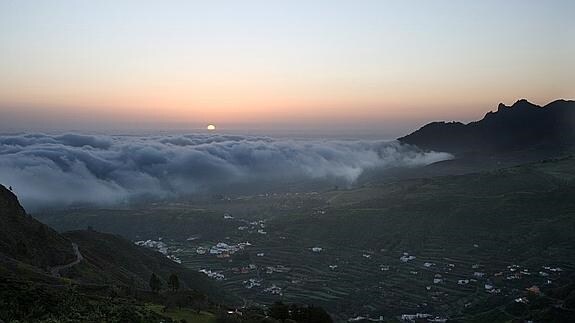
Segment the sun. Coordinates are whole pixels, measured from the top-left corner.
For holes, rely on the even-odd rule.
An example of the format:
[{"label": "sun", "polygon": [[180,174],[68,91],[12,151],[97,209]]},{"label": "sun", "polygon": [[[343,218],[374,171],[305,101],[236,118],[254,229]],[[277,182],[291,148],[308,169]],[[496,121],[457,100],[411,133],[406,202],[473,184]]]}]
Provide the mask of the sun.
[{"label": "sun", "polygon": [[212,131],[216,130],[216,126],[212,124],[209,124],[206,128],[207,130]]}]

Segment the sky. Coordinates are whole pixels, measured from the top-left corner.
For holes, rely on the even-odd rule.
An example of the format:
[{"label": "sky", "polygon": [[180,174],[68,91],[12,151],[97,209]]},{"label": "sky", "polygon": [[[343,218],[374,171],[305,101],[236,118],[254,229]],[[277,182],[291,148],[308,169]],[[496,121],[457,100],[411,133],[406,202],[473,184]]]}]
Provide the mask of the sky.
[{"label": "sky", "polygon": [[0,0],[0,113],[5,124],[15,128],[103,126],[196,129],[212,123],[222,130],[278,130],[363,133],[378,133],[388,136],[401,135],[429,121],[438,120],[470,121],[480,118],[500,102],[510,104],[523,97],[541,106],[557,98],[575,99],[575,2],[518,0],[498,1],[384,1],[272,1],[127,1]]}]

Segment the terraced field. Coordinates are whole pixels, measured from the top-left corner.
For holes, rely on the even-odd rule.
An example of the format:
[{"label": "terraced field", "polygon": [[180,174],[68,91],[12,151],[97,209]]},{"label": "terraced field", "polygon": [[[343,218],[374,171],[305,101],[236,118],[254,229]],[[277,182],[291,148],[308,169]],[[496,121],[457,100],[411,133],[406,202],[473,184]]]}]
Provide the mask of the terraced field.
[{"label": "terraced field", "polygon": [[[266,235],[244,232],[231,232],[224,241],[229,244],[248,241],[253,245],[224,259],[210,254],[198,255],[196,247],[211,247],[220,241],[169,241],[170,250],[182,250],[176,254],[186,266],[197,269],[207,269],[221,273],[225,277],[221,282],[226,289],[255,302],[267,304],[277,300],[321,305],[342,319],[363,315],[392,317],[405,313],[430,313],[445,317],[457,317],[465,315],[464,311],[491,298],[499,297],[504,304],[524,295],[525,289],[534,285],[543,286],[563,283],[563,277],[575,272],[575,268],[571,262],[538,263],[518,262],[495,254],[493,249],[478,245],[459,246],[455,252],[445,248],[444,237],[428,237],[421,248],[405,249],[392,239],[383,244],[384,248],[372,249],[362,249],[349,246],[327,245],[318,241],[296,239],[268,230]],[[399,259],[407,252],[417,258],[404,263]],[[281,293],[275,294],[265,290],[272,286],[281,287]],[[252,278],[262,285],[247,288],[246,284]],[[277,269],[279,265],[285,272],[270,272],[269,267]],[[314,252],[310,249],[315,246],[323,247],[322,252]],[[468,284],[459,284],[459,280],[469,280]],[[516,279],[507,279],[521,272]],[[574,254],[572,249],[561,252]],[[493,286],[489,291],[485,284]],[[249,269],[241,272],[241,268]]]}]

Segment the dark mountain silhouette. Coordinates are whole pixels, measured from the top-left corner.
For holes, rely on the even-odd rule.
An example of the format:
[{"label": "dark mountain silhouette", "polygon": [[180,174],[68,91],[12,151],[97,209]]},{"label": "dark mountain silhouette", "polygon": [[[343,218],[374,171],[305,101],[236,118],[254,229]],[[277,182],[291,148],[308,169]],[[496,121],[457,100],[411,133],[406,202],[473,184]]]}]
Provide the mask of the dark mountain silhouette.
[{"label": "dark mountain silhouette", "polygon": [[70,262],[75,259],[74,253],[70,241],[59,234],[49,227],[39,222],[27,214],[20,204],[16,196],[2,185],[0,185],[0,253],[22,262],[42,269]]},{"label": "dark mountain silhouette", "polygon": [[459,122],[433,122],[406,136],[399,138],[401,142],[415,145],[423,149],[461,153],[479,152],[484,153],[496,153],[525,150],[560,150],[574,146],[575,141],[575,101],[563,100],[558,100],[541,107],[522,99],[509,106],[500,103],[496,112],[488,112],[482,120],[466,124]]}]

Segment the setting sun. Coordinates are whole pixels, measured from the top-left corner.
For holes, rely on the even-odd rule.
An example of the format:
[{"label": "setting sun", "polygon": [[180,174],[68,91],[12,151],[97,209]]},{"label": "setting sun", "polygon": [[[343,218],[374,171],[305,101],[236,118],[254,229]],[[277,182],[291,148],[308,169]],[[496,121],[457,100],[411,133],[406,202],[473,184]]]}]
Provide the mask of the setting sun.
[{"label": "setting sun", "polygon": [[211,124],[209,124],[206,128],[207,130],[212,131],[216,130],[216,129],[215,125]]}]

